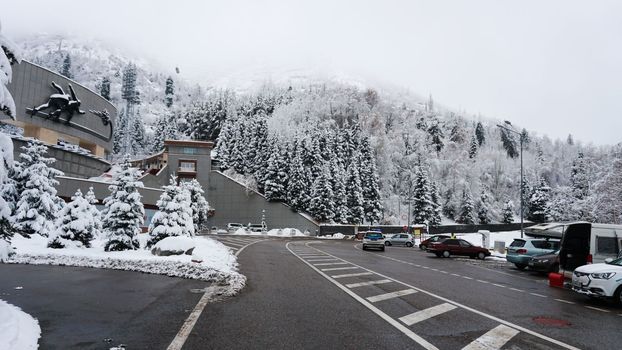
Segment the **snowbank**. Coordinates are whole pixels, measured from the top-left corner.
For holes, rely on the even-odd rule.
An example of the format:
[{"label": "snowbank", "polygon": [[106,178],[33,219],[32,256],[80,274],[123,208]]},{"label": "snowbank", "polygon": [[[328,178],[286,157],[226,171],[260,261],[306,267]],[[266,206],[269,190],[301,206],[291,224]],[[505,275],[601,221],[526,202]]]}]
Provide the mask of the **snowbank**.
[{"label": "snowbank", "polygon": [[319,239],[344,239],[346,236],[344,234],[340,233],[334,233],[336,234],[321,236],[316,237]]},{"label": "snowbank", "polygon": [[4,240],[0,238],[0,262],[8,261],[9,257],[13,254],[13,250],[10,244]]},{"label": "snowbank", "polygon": [[[32,235],[30,239],[25,238],[20,235],[15,235],[12,240],[12,244],[15,249],[15,255],[9,259],[9,263],[60,265],[114,269],[149,273],[207,281],[230,286],[228,294],[233,295],[245,285],[246,278],[237,271],[237,259],[226,246],[219,242],[206,237],[197,237],[191,238],[194,242],[195,248],[192,256],[188,255],[156,256],[152,255],[150,251],[145,249],[111,252],[104,252],[105,240],[97,239],[91,242],[92,248],[73,248],[57,249],[47,248],[47,238],[37,235]],[[200,263],[192,262],[193,257],[202,259]]]},{"label": "snowbank", "polygon": [[41,334],[41,330],[37,320],[23,311],[19,308],[0,299],[0,348],[4,350],[11,350],[38,349],[38,340]]},{"label": "snowbank", "polygon": [[233,234],[237,235],[256,236],[269,236],[292,237],[305,237],[309,235],[304,233],[298,229],[294,228],[279,228],[270,230],[265,233],[259,232],[254,232],[247,230],[244,228],[238,228]]},{"label": "snowbank", "polygon": [[195,247],[195,239],[190,237],[182,236],[174,236],[172,237],[168,237],[163,239],[156,243],[154,247],[155,249],[159,249],[163,251],[170,251],[179,252],[183,253]]}]

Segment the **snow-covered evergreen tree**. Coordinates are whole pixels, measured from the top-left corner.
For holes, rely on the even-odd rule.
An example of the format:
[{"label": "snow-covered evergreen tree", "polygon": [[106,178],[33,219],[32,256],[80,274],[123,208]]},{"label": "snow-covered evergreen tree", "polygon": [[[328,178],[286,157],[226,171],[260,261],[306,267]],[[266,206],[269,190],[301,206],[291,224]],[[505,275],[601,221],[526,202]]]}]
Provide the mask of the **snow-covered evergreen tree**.
[{"label": "snow-covered evergreen tree", "polygon": [[328,171],[325,166],[323,170],[315,180],[312,187],[311,194],[311,199],[309,205],[308,212],[317,220],[321,222],[331,222],[334,217],[335,213],[334,195]]},{"label": "snow-covered evergreen tree", "polygon": [[57,195],[55,186],[59,183],[55,178],[64,174],[62,172],[49,166],[56,161],[52,158],[44,158],[48,148],[39,141],[30,140],[27,145],[22,147],[24,151],[20,156],[23,169],[20,174],[21,187],[19,194],[20,198],[16,205],[15,213],[13,218],[16,230],[27,237],[33,234],[39,234],[47,237],[53,229],[53,223],[59,211],[62,207],[62,201]]},{"label": "snow-covered evergreen tree", "polygon": [[287,197],[288,182],[289,178],[287,172],[287,160],[283,151],[284,146],[274,140],[272,152],[269,159],[267,169],[263,181],[264,193],[268,201],[285,201]]},{"label": "snow-covered evergreen tree", "polygon": [[166,81],[165,92],[165,103],[166,107],[170,108],[173,104],[174,98],[174,83],[172,77],[169,76]]},{"label": "snow-covered evergreen tree", "polygon": [[363,198],[360,178],[358,168],[356,164],[351,164],[348,170],[348,175],[346,183],[348,212],[347,221],[348,223],[357,225],[362,223],[365,215],[364,208],[364,202]]},{"label": "snow-covered evergreen tree", "polygon": [[475,135],[477,139],[478,145],[479,146],[481,147],[484,143],[486,139],[484,128],[481,122],[478,121],[476,125],[475,131]]},{"label": "snow-covered evergreen tree", "polygon": [[454,192],[452,189],[453,188],[449,188],[445,191],[444,196],[444,201],[442,207],[442,212],[444,216],[452,220],[454,220],[456,216],[457,210],[455,205],[456,201],[456,198]]},{"label": "snow-covered evergreen tree", "polygon": [[144,207],[141,201],[141,196],[137,189],[139,183],[136,181],[139,176],[139,172],[131,167],[128,157],[125,160],[121,165],[120,171],[116,174],[114,184],[109,186],[110,194],[104,201],[105,207],[105,213],[102,223],[104,233],[108,239],[104,249],[107,251],[116,251],[138,249],[139,245],[136,237],[141,231],[141,227],[144,222]]},{"label": "snow-covered evergreen tree", "polygon": [[90,213],[94,220],[94,228],[93,237],[100,237],[102,233],[102,217],[101,212],[97,209],[96,205],[100,203],[99,202],[94,193],[92,185],[84,197],[89,204]]},{"label": "snow-covered evergreen tree", "polygon": [[463,191],[461,205],[460,204],[459,214],[456,221],[461,224],[475,224],[476,221],[474,211],[474,205],[471,193],[468,187],[465,187]]},{"label": "snow-covered evergreen tree", "polygon": [[431,183],[430,200],[433,209],[432,214],[429,220],[428,224],[433,227],[440,226],[442,222],[442,215],[441,217],[442,208],[441,199],[437,183],[432,181]]},{"label": "snow-covered evergreen tree", "polygon": [[148,231],[150,238],[148,244],[149,248],[164,238],[175,236],[186,236],[191,237],[195,233],[194,228],[191,205],[190,193],[182,187],[177,185],[177,181],[175,177],[171,177],[169,185],[163,186],[164,191],[157,203],[159,209],[154,216],[149,226]]},{"label": "snow-covered evergreen tree", "polygon": [[482,190],[480,196],[478,212],[478,218],[480,224],[489,224],[493,221],[491,205],[491,199],[487,189],[482,185]]},{"label": "snow-covered evergreen tree", "polygon": [[509,200],[507,201],[506,201],[503,208],[502,217],[502,223],[509,224],[514,222],[514,206],[513,201]]},{"label": "snow-covered evergreen tree", "polygon": [[412,191],[412,219],[414,224],[424,224],[428,222],[434,214],[434,208],[432,207],[431,196],[431,189],[427,173],[422,167],[418,167],[415,176],[414,185]]},{"label": "snow-covered evergreen tree", "polygon": [[9,174],[13,169],[13,146],[11,138],[3,133],[0,132],[0,213],[0,240],[4,240],[10,242],[11,238],[14,234],[12,225],[10,221],[14,204],[4,198],[13,196],[7,191],[14,188],[10,182]]},{"label": "snow-covered evergreen tree", "polygon": [[576,159],[573,161],[571,171],[571,177],[570,179],[573,192],[575,197],[580,200],[584,199],[588,196],[589,190],[588,163],[586,160],[583,152],[579,152]]},{"label": "snow-covered evergreen tree", "polygon": [[2,27],[0,22],[0,48],[2,49],[0,53],[0,112],[3,112],[15,119],[16,111],[15,103],[6,85],[10,83],[12,79],[12,69],[10,65],[21,62],[21,52],[15,43],[14,43],[2,34]]},{"label": "snow-covered evergreen tree", "polygon": [[378,222],[381,217],[382,207],[380,195],[379,181],[377,171],[375,157],[374,157],[367,137],[364,137],[361,141],[360,147],[361,149],[361,160],[360,164],[361,168],[360,172],[361,184],[363,191],[365,218],[368,222],[373,223]]},{"label": "snow-covered evergreen tree", "polygon": [[348,222],[348,210],[346,182],[346,177],[341,160],[337,158],[331,159],[331,169],[332,177],[331,182],[333,191],[335,207],[334,212],[335,210],[334,222],[344,224]]},{"label": "snow-covered evergreen tree", "polygon": [[546,222],[550,220],[550,188],[543,177],[540,182],[533,190],[527,202],[528,211],[527,215],[527,219],[537,223],[541,223]]},{"label": "snow-covered evergreen tree", "polygon": [[190,194],[190,207],[192,211],[192,216],[194,227],[194,232],[197,233],[207,225],[207,221],[210,209],[209,203],[205,197],[205,193],[200,183],[195,179],[190,179],[192,180],[182,182],[182,187]]},{"label": "snow-covered evergreen tree", "polygon": [[500,129],[500,133],[502,142],[505,149],[507,153],[507,156],[511,158],[515,158],[519,156],[519,152],[517,148],[516,142],[512,133],[504,129]]},{"label": "snow-covered evergreen tree", "polygon": [[74,78],[73,77],[73,75],[71,72],[72,67],[71,64],[71,59],[69,54],[67,54],[64,59],[63,62],[61,71],[61,75],[62,75],[70,79]]},{"label": "snow-covered evergreen tree", "polygon": [[308,193],[308,181],[309,175],[306,168],[304,167],[299,146],[297,149],[293,151],[295,154],[293,159],[290,164],[289,185],[287,189],[287,203],[291,206],[293,210],[298,212],[306,210],[311,199]]},{"label": "snow-covered evergreen tree", "polygon": [[469,158],[472,159],[476,157],[477,156],[478,148],[478,143],[477,139],[475,135],[473,135],[471,139],[469,151]]},{"label": "snow-covered evergreen tree", "polygon": [[109,78],[108,77],[104,77],[102,80],[100,88],[100,95],[107,100],[110,100],[110,85],[111,83]]},{"label": "snow-covered evergreen tree", "polygon": [[430,143],[437,153],[439,153],[443,150],[444,146],[443,137],[444,139],[444,134],[441,126],[439,121],[438,121],[435,116],[432,120],[431,125],[428,130],[429,137]]},{"label": "snow-covered evergreen tree", "polygon": [[92,214],[93,210],[92,206],[79,189],[71,199],[71,200],[60,212],[56,223],[57,229],[50,235],[49,240],[48,247],[55,248],[64,248],[68,246],[90,247],[96,228],[96,219]]}]

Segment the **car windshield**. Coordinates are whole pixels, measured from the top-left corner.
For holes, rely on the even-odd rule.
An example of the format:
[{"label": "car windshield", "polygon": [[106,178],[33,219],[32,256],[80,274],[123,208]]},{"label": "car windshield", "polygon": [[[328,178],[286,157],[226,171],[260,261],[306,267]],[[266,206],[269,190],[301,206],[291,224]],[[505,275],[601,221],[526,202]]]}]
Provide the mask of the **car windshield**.
[{"label": "car windshield", "polygon": [[524,246],[526,242],[525,240],[517,239],[516,239],[509,245],[512,247],[524,247]]},{"label": "car windshield", "polygon": [[622,258],[617,258],[619,259],[616,259],[607,263],[608,264],[620,266],[622,266]]},{"label": "car windshield", "polygon": [[383,237],[381,233],[368,233],[364,236],[367,238],[381,238]]}]

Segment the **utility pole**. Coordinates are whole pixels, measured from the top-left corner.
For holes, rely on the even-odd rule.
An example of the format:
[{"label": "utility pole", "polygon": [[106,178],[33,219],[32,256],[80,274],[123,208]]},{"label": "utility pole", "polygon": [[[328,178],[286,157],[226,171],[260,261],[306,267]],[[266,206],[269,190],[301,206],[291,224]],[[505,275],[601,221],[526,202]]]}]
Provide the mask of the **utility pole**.
[{"label": "utility pole", "polygon": [[[521,238],[525,237],[524,236],[524,193],[523,195],[524,189],[524,181],[523,158],[523,135],[520,133],[508,127],[498,124],[497,126],[502,129],[515,134],[519,135],[520,147],[520,222]],[[509,120],[504,122],[511,127],[513,127]]]}]

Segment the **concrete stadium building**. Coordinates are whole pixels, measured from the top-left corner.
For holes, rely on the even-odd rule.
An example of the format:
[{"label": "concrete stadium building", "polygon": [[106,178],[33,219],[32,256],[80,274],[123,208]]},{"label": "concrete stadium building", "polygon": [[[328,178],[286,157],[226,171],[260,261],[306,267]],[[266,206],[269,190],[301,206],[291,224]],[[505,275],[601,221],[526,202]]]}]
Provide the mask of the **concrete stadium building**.
[{"label": "concrete stadium building", "polygon": [[[112,143],[117,111],[111,103],[93,91],[63,76],[30,62],[24,61],[12,66],[13,78],[8,88],[16,103],[16,116],[14,120],[0,112],[0,121],[23,129],[23,135],[13,135],[15,159],[19,159],[22,148],[32,137],[48,145],[48,156],[56,159],[54,167],[64,172],[64,176],[59,177],[58,195],[68,201],[78,188],[85,194],[91,186],[100,202],[109,194],[111,162]],[[205,190],[207,199],[214,210],[208,225],[223,228],[229,223],[260,224],[263,219],[269,228],[296,228],[314,234],[318,232],[319,225],[306,215],[296,213],[283,203],[266,201],[261,194],[251,190],[212,167],[211,153],[213,142],[166,140],[162,151],[149,157],[133,161],[133,165],[145,171],[141,179],[145,187],[141,188],[146,215],[145,225],[148,225],[157,208],[156,204],[162,192],[161,187],[168,183],[171,175],[177,176],[180,181],[193,178],[197,179]]]}]

